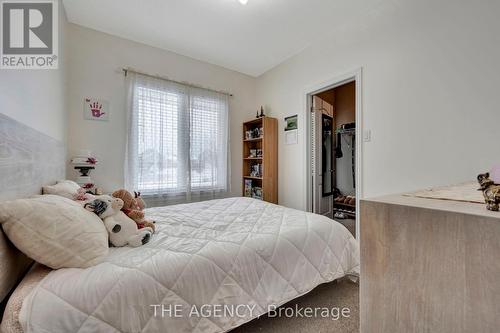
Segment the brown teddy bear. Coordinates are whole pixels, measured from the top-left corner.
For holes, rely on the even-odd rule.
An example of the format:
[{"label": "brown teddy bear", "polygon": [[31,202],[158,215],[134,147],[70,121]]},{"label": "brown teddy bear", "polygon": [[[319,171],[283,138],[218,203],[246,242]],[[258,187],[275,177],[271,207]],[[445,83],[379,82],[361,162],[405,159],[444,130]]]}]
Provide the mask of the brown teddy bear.
[{"label": "brown teddy bear", "polygon": [[121,189],[113,192],[112,196],[119,199],[123,200],[124,204],[122,210],[128,217],[135,221],[139,229],[146,227],[150,227],[154,233],[155,229],[154,221],[149,220],[145,219],[145,215],[143,211],[145,207],[145,203],[140,197],[140,193],[135,193],[135,196],[126,190],[125,189]]}]

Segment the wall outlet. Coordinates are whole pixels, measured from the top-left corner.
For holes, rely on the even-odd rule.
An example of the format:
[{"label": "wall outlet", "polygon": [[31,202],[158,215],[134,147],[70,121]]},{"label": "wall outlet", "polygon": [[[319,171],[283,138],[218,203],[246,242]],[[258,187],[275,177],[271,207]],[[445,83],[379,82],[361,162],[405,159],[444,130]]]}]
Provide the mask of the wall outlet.
[{"label": "wall outlet", "polygon": [[366,142],[371,142],[371,130],[364,130],[363,133],[363,141]]}]

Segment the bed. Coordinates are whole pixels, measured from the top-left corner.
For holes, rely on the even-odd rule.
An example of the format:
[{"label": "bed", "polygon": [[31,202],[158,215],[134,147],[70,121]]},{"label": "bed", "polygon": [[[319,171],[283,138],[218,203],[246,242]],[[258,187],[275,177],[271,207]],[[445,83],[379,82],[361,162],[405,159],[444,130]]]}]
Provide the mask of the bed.
[{"label": "bed", "polygon": [[[358,243],[344,226],[328,218],[248,198],[229,198],[189,204],[147,209],[147,215],[157,221],[157,230],[150,243],[138,248],[113,248],[104,263],[85,269],[61,269],[31,276],[27,287],[20,287],[10,296],[5,317],[12,322],[11,303],[17,303],[18,326],[2,324],[3,333],[26,332],[225,332],[268,312],[271,306],[278,306],[310,291],[317,286],[345,276],[356,278],[359,274],[359,256]],[[23,275],[10,265],[3,277],[10,282],[2,287],[4,291]],[[5,247],[12,251],[7,240],[2,240]]]}]

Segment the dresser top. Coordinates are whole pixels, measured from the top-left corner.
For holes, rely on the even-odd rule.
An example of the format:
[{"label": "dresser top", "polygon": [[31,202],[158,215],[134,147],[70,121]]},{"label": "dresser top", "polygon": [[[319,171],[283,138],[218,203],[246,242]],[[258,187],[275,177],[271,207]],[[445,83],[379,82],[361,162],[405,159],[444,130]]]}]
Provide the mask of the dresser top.
[{"label": "dresser top", "polygon": [[388,204],[405,206],[436,210],[453,212],[485,217],[491,217],[500,219],[500,212],[495,212],[487,210],[485,204],[462,202],[449,200],[435,199],[422,198],[404,195],[405,194],[397,194],[395,195],[390,195],[373,198],[364,199],[360,201],[383,203]]}]

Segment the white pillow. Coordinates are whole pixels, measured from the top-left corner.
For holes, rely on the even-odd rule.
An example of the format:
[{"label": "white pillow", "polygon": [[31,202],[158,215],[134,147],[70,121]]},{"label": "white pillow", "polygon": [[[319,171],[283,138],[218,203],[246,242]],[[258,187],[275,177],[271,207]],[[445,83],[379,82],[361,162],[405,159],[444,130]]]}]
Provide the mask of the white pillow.
[{"label": "white pillow", "polygon": [[61,180],[63,181],[58,181],[57,184],[50,186],[44,186],[42,190],[43,190],[42,194],[50,194],[57,195],[68,198],[69,199],[73,199],[77,193],[80,188],[80,184],[79,186],[76,182],[69,180]]},{"label": "white pillow", "polygon": [[109,252],[108,239],[108,234],[102,221],[97,215],[86,210],[78,203],[63,197],[54,195],[44,195],[28,199],[21,199],[10,201],[0,202],[0,222],[7,236],[18,249],[36,261],[54,269],[66,267],[83,268],[98,264]]}]

